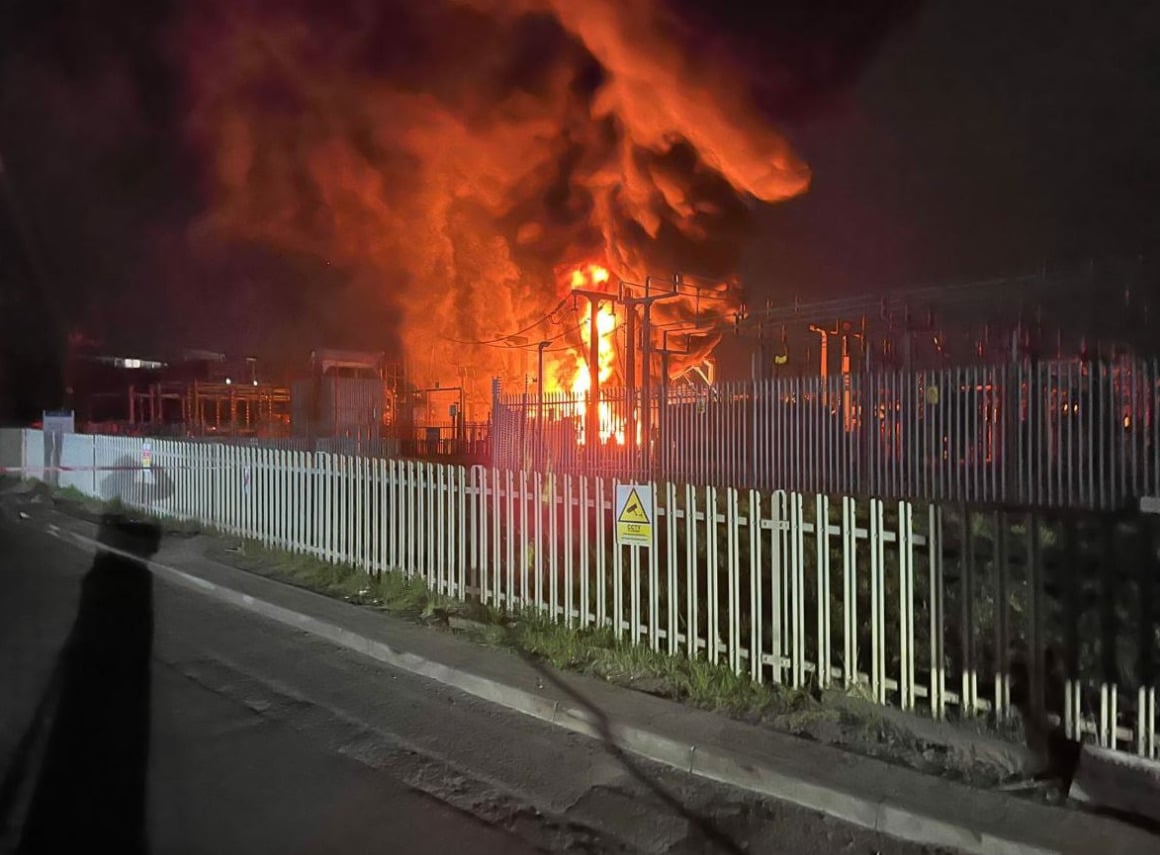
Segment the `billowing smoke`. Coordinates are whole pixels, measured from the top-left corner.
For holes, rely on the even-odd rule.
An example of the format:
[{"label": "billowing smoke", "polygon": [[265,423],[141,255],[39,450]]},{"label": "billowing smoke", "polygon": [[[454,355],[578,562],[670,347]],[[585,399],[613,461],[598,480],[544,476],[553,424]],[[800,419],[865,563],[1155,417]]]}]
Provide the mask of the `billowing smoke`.
[{"label": "billowing smoke", "polygon": [[[824,2],[809,16],[770,13],[752,21],[731,4],[720,4],[723,26],[714,31],[699,4],[645,0],[220,0],[192,15],[180,34],[188,69],[189,130],[206,160],[209,209],[194,231],[201,246],[244,241],[319,258],[341,271],[371,317],[383,318],[382,347],[401,351],[413,382],[485,388],[490,376],[522,376],[528,354],[504,338],[521,330],[525,339],[568,338],[569,309],[550,314],[566,292],[566,271],[590,261],[608,267],[616,278],[639,281],[648,273],[695,272],[719,287],[723,299],[662,309],[659,320],[675,320],[699,309],[703,320],[724,319],[740,300],[733,274],[752,202],[776,202],[807,190],[811,175],[770,119],[822,97],[845,81],[897,10],[851,13]],[[710,331],[693,342],[697,354],[711,348],[718,335]]]}]

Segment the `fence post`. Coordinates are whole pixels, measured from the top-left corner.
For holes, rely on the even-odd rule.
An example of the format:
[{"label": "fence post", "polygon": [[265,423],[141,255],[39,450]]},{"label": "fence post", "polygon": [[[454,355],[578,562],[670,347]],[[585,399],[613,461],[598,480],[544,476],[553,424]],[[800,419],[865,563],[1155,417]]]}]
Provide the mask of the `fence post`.
[{"label": "fence post", "polygon": [[842,501],[843,588],[843,679],[845,688],[850,689],[858,683],[858,635],[859,625],[857,620],[858,604],[857,571],[857,507],[855,498],[845,496]]},{"label": "fence post", "polygon": [[[564,586],[563,605],[565,618],[564,623],[570,629],[575,625],[574,610],[575,584],[573,552],[574,534],[575,529],[573,523],[573,486],[574,480],[571,475],[565,474],[563,484],[564,532],[563,538],[564,548]],[[579,518],[583,528],[583,513]]]},{"label": "fence post", "polygon": [[705,489],[706,497],[705,519],[706,525],[706,583],[707,605],[707,660],[714,665],[719,664],[719,579],[718,556],[717,501],[717,490],[711,486]]},{"label": "fence post", "polygon": [[900,654],[900,707],[905,710],[913,709],[915,702],[914,597],[913,508],[909,501],[901,501],[898,505],[899,598]]},{"label": "fence post", "polygon": [[737,488],[729,488],[726,493],[727,566],[728,572],[727,592],[728,600],[727,618],[729,623],[728,640],[728,656],[731,668],[736,673],[741,674],[741,615],[740,600],[739,497]]},{"label": "fence post", "polygon": [[885,674],[884,577],[884,521],[883,502],[879,499],[870,499],[870,521],[869,532],[871,563],[871,666],[870,670],[872,694],[877,703],[885,703],[886,697]]},{"label": "fence post", "polygon": [[690,660],[696,659],[699,651],[698,578],[697,570],[698,560],[696,515],[697,517],[697,490],[691,485],[686,485],[685,490],[686,577],[686,633],[687,655]]},{"label": "fence post", "polygon": [[827,688],[830,684],[831,635],[830,630],[830,561],[829,538],[829,498],[822,493],[816,497],[815,512],[816,561],[817,585],[816,583],[817,658],[816,662],[818,688]]},{"label": "fence post", "polygon": [[945,718],[944,584],[943,559],[943,524],[942,507],[932,504],[929,509],[928,542],[928,553],[930,632],[930,704],[932,717],[939,721]]},{"label": "fence post", "polygon": [[804,555],[805,551],[803,497],[799,491],[789,494],[790,508],[790,567],[791,577],[790,584],[791,620],[790,651],[792,663],[792,688],[801,688],[805,682],[806,647],[805,642],[805,590]]},{"label": "fence post", "polygon": [[[534,575],[532,595],[536,609],[540,610],[544,609],[544,573],[545,563],[543,559],[545,544],[543,526],[543,508],[545,504],[544,482],[543,475],[540,471],[533,471],[532,476],[532,491],[533,495],[529,497],[528,502],[534,512],[533,529],[533,557],[532,568]],[[525,604],[529,598],[525,593]]]},{"label": "fence post", "polygon": [[658,485],[654,482],[651,489],[652,503],[653,541],[647,552],[649,577],[649,623],[648,632],[650,647],[655,651],[660,650],[660,632],[661,622],[659,613],[660,601],[660,583],[659,560],[660,525],[658,511]]},{"label": "fence post", "polygon": [[748,517],[749,522],[750,616],[750,677],[755,682],[762,682],[763,670],[763,578],[761,504],[760,494],[757,489],[750,489]]},{"label": "fence post", "polygon": [[[467,584],[480,589],[480,602],[486,602],[483,592],[479,570],[480,565],[481,499],[480,473],[484,471],[482,466],[474,465],[469,469],[467,493],[471,496],[466,513],[466,535],[470,542],[469,568],[470,580]],[[462,591],[465,599],[467,594],[466,584]],[[464,544],[463,549],[469,548]]]},{"label": "fence post", "polygon": [[491,472],[491,479],[492,483],[491,528],[492,580],[491,593],[493,605],[497,608],[503,607],[503,586],[502,569],[503,541],[502,537],[503,499],[501,487],[500,469],[492,467]]},{"label": "fence post", "polygon": [[[594,527],[594,540],[596,553],[595,570],[596,610],[597,627],[604,627],[609,623],[607,612],[607,575],[605,541],[606,541],[603,514],[606,493],[605,480],[599,476],[593,479],[595,484],[593,513]],[[618,622],[612,626],[616,637],[620,637],[621,629],[619,622],[620,618],[619,613],[614,619]]]}]

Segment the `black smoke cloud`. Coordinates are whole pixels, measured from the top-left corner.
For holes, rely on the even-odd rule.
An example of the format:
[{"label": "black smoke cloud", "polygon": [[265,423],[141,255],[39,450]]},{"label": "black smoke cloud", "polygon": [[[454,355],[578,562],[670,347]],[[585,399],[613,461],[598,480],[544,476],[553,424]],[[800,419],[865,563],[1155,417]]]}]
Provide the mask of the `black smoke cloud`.
[{"label": "black smoke cloud", "polygon": [[596,258],[626,277],[686,268],[729,280],[756,201],[774,202],[806,190],[809,170],[778,131],[779,119],[825,109],[856,77],[890,28],[914,13],[915,3],[773,3],[755,12],[748,3],[445,0],[432,3],[289,0],[83,3],[63,1],[8,5],[0,115],[0,141],[26,220],[67,321],[116,346],[162,348],[178,343],[273,352],[288,358],[323,344],[402,349],[419,373],[436,376],[448,365],[486,376],[523,361],[446,341],[490,338],[536,318],[556,302],[560,267]]}]

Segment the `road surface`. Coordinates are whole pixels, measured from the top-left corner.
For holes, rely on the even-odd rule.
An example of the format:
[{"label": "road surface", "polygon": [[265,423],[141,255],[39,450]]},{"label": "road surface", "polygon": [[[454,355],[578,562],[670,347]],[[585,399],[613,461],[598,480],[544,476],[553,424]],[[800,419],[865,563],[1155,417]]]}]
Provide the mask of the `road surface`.
[{"label": "road surface", "polygon": [[94,839],[117,842],[118,851],[193,853],[519,853],[537,851],[685,853],[732,852],[912,855],[933,850],[901,843],[818,815],[644,762],[629,769],[595,742],[494,706],[160,581],[135,562],[100,560],[46,534],[36,520],[21,520],[12,510],[0,517],[0,680],[5,687],[0,721],[0,851],[86,849]]}]

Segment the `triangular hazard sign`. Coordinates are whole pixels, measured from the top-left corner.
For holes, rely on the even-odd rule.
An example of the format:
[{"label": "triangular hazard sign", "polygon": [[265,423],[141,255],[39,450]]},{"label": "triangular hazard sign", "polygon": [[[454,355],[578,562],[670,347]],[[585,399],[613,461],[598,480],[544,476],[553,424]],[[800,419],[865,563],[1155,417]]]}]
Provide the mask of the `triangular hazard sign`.
[{"label": "triangular hazard sign", "polygon": [[618,519],[619,522],[649,524],[649,518],[646,513],[636,490],[632,489]]}]

